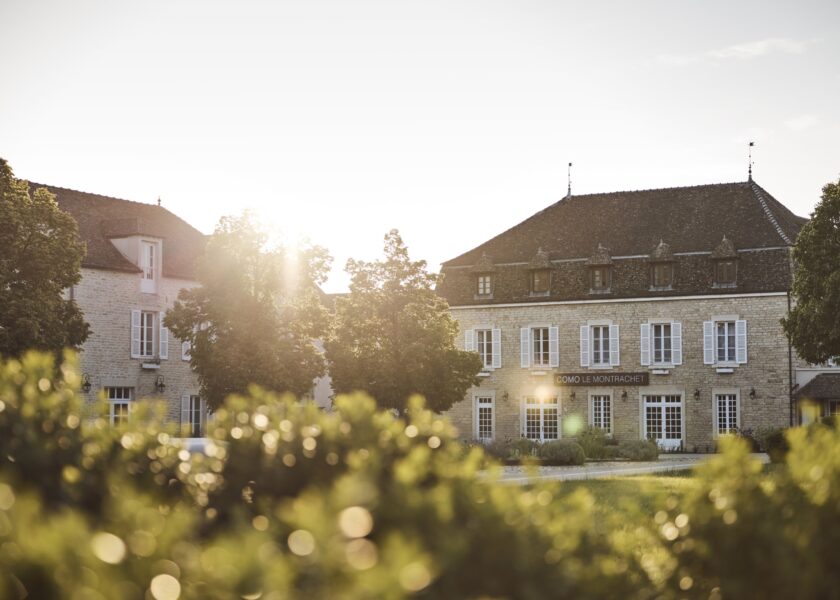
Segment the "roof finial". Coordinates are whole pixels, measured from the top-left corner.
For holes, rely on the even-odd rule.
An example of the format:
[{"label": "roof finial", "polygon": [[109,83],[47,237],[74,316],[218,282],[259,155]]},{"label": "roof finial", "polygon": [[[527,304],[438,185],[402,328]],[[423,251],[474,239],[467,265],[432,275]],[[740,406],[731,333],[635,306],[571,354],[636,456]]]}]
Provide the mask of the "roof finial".
[{"label": "roof finial", "polygon": [[749,154],[748,155],[748,181],[752,182],[752,170],[753,162],[751,156],[752,147],[754,147],[754,142],[750,140],[748,150]]},{"label": "roof finial", "polygon": [[157,206],[160,207],[161,205],[161,199],[159,195],[157,201]]},{"label": "roof finial", "polygon": [[568,165],[567,180],[568,178],[567,198],[571,198],[571,172],[572,162],[569,162]]}]

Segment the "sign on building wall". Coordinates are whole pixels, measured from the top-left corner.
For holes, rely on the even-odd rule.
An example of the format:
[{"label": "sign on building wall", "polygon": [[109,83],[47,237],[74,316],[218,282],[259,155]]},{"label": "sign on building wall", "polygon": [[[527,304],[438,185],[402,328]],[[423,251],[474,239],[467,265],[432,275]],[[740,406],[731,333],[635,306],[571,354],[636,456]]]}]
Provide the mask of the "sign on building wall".
[{"label": "sign on building wall", "polygon": [[606,373],[588,372],[586,373],[561,373],[555,374],[555,385],[560,386],[649,386],[649,372],[623,373]]}]

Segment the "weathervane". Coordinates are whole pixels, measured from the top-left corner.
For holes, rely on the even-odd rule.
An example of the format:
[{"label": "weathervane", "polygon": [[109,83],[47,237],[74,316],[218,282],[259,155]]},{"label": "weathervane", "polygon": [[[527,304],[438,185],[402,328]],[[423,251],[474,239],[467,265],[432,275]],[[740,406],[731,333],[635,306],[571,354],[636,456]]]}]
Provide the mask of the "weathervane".
[{"label": "weathervane", "polygon": [[749,142],[748,151],[748,181],[752,181],[752,170],[753,162],[751,156],[751,152],[755,142],[751,141]]},{"label": "weathervane", "polygon": [[567,178],[568,180],[567,197],[571,197],[571,172],[572,162],[568,162],[568,167]]}]

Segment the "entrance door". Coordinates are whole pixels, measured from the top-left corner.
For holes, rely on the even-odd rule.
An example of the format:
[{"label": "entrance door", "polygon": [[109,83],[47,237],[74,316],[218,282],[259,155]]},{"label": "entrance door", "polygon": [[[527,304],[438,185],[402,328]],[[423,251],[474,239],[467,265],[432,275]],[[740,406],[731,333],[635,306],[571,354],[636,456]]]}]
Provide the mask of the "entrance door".
[{"label": "entrance door", "polygon": [[645,435],[648,439],[653,439],[663,449],[676,449],[682,447],[683,437],[683,410],[682,397],[678,395],[653,395],[644,397],[644,413]]}]

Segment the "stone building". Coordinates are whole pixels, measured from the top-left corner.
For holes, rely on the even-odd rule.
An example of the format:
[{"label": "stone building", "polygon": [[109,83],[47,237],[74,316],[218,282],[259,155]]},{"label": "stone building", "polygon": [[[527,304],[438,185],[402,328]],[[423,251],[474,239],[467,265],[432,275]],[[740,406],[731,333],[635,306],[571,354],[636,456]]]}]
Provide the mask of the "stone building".
[{"label": "stone building", "polygon": [[465,437],[485,440],[524,437],[540,440],[557,439],[588,423],[621,440],[651,438],[665,448],[710,451],[717,435],[734,430],[788,425],[795,420],[793,389],[798,362],[779,323],[787,313],[792,272],[791,247],[805,219],[792,213],[752,180],[746,182],[665,189],[568,196],[479,246],[443,264],[439,293],[449,301],[466,349],[479,352],[485,365],[480,384],[448,413]]},{"label": "stone building", "polygon": [[189,367],[189,346],[172,337],[162,323],[163,314],[174,304],[180,290],[196,285],[194,267],[204,245],[204,235],[163,207],[34,183],[32,188],[45,187],[55,194],[59,207],[76,218],[81,239],[86,243],[87,251],[82,263],[80,283],[67,291],[78,303],[92,330],[80,356],[85,398],[92,403],[101,394],[108,403],[109,417],[112,423],[127,419],[135,401],[142,399],[165,400],[168,407],[167,419],[179,423],[190,438],[203,436],[206,407],[199,395],[199,383]]}]

